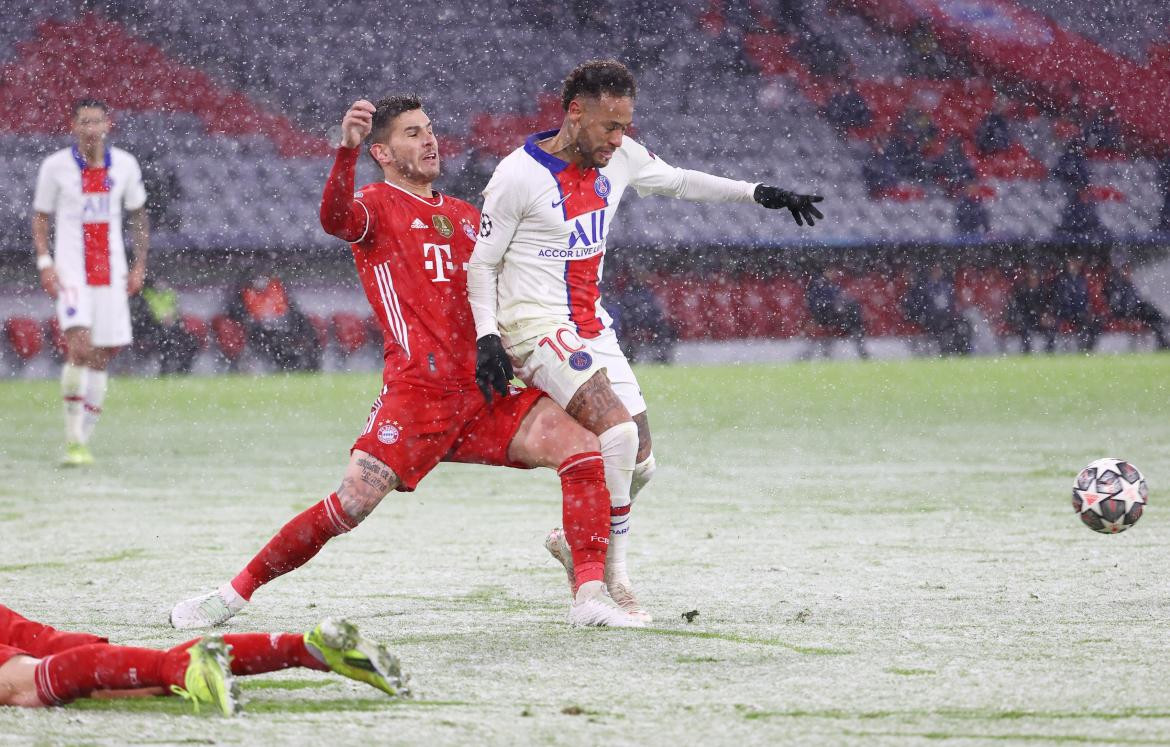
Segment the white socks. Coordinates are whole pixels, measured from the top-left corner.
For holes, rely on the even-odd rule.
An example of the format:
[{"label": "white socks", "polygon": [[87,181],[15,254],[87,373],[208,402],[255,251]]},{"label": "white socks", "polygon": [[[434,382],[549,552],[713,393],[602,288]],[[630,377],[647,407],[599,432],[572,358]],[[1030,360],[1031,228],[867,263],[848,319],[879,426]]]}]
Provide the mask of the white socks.
[{"label": "white socks", "polygon": [[599,435],[601,453],[603,458],[606,483],[611,502],[611,524],[608,549],[606,557],[607,578],[627,579],[626,558],[629,524],[630,490],[637,458],[638,438],[637,427],[631,420],[608,429]]},{"label": "white socks", "polygon": [[86,375],[90,369],[72,364],[67,363],[62,367],[61,376],[61,386],[64,408],[65,439],[68,444],[79,444],[84,442],[83,422],[84,412],[84,395],[86,383]]},{"label": "white socks", "polygon": [[108,373],[104,370],[86,369],[84,405],[84,415],[82,423],[82,443],[87,442],[92,434],[101,413],[108,386]]},{"label": "white socks", "polygon": [[219,595],[230,611],[234,614],[240,612],[248,603],[234,588],[230,582],[224,584],[217,590]]}]

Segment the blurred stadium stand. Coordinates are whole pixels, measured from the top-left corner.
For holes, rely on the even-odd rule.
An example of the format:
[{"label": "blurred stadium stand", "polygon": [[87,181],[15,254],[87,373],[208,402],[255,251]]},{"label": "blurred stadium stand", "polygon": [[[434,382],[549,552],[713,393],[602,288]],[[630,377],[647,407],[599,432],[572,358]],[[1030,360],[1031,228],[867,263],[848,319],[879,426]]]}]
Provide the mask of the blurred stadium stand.
[{"label": "blurred stadium stand", "polygon": [[[28,213],[36,167],[45,154],[67,143],[67,103],[84,94],[108,99],[115,111],[114,141],[138,155],[164,204],[158,205],[154,243],[162,252],[293,251],[338,249],[316,224],[318,197],[330,161],[324,136],[354,97],[417,90],[440,130],[445,162],[440,188],[475,202],[496,160],[533,131],[559,122],[558,82],[576,62],[613,55],[633,66],[640,80],[636,136],[673,164],[825,194],[827,219],[811,231],[750,206],[698,205],[669,200],[630,200],[609,240],[616,252],[661,259],[660,249],[688,249],[703,282],[688,282],[680,260],[665,260],[652,274],[653,288],[683,341],[814,335],[803,316],[802,259],[787,258],[746,275],[741,269],[765,247],[802,249],[814,263],[818,253],[903,247],[951,251],[964,303],[986,309],[994,328],[1002,312],[991,301],[1024,246],[1155,255],[1167,235],[1170,138],[1170,7],[1160,0],[1120,0],[1091,7],[1075,0],[971,0],[960,5],[936,0],[682,0],[598,0],[555,6],[535,0],[385,5],[314,0],[240,5],[230,0],[184,3],[165,0],[54,1],[12,0],[0,20],[0,245],[15,255],[29,252]],[[915,332],[897,309],[909,271],[866,259],[850,269],[851,288],[860,296],[869,334],[895,336]],[[892,143],[914,126],[922,135],[912,152],[925,165],[953,145],[970,164],[971,175],[951,179],[927,168],[875,179],[891,162]],[[364,313],[349,287],[344,308],[315,308],[339,351],[361,352],[359,328],[341,314]],[[1084,139],[1088,182],[1071,187],[1055,175],[1070,141]],[[1003,118],[1008,145],[988,153],[977,146],[983,122],[992,114]],[[1083,234],[1061,225],[1070,201],[1080,201],[1101,226]],[[835,97],[853,91],[861,98],[869,119],[842,125]],[[37,345],[23,322],[6,331],[6,347],[25,357]],[[1096,84],[1132,74],[1128,91]],[[0,307],[0,317],[28,317],[27,309]],[[1111,110],[1116,118],[1095,131],[1096,120]],[[358,179],[377,178],[368,163]]]}]

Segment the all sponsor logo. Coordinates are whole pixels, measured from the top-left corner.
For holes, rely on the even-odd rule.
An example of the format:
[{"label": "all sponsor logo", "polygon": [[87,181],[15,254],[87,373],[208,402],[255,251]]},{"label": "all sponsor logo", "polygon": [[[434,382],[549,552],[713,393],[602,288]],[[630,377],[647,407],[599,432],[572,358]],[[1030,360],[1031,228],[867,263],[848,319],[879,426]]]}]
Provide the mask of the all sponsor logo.
[{"label": "all sponsor logo", "polygon": [[416,217],[411,224],[411,229],[426,229],[427,226],[420,219]]},{"label": "all sponsor logo", "polygon": [[77,313],[77,309],[74,307],[67,307],[66,312],[66,316],[71,317]]},{"label": "all sponsor logo", "polygon": [[592,364],[593,360],[591,355],[584,351],[578,351],[571,354],[568,359],[569,364],[571,368],[577,371],[583,371],[589,368]]},{"label": "all sponsor logo", "polygon": [[611,183],[605,175],[599,174],[596,179],[594,185],[594,190],[598,197],[606,198],[611,191]]},{"label": "all sponsor logo", "polygon": [[380,426],[377,432],[377,440],[386,445],[391,445],[395,443],[400,439],[401,433],[400,429],[396,423],[387,423]]},{"label": "all sponsor logo", "polygon": [[446,238],[451,237],[454,231],[454,226],[447,216],[439,214],[432,215],[432,222],[435,228],[440,234]]},{"label": "all sponsor logo", "polygon": [[354,192],[354,198],[355,198],[359,199],[363,197],[363,192],[359,191]]}]

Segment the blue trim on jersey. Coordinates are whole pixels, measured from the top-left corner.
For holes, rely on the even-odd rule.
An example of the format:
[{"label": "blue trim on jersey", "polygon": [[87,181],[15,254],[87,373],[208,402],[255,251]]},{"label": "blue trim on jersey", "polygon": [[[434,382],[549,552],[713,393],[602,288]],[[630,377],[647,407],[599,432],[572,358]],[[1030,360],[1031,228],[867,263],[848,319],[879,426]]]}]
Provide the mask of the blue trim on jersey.
[{"label": "blue trim on jersey", "polygon": [[[83,170],[88,167],[86,162],[80,152],[78,144],[74,144],[71,149],[72,155],[79,169]],[[104,153],[104,168],[109,169],[112,164],[112,160],[111,149],[107,146]]]},{"label": "blue trim on jersey", "polygon": [[531,135],[525,140],[524,149],[529,155],[555,175],[568,167],[568,163],[544,151],[537,145],[538,141],[546,139],[557,134],[560,130],[549,130]]}]

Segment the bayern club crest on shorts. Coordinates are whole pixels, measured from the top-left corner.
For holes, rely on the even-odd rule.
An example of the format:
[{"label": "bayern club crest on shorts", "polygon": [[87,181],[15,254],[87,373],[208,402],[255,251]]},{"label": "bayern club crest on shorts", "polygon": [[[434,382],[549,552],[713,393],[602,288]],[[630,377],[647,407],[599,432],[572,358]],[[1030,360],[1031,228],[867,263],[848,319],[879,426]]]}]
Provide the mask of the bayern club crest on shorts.
[{"label": "bayern club crest on shorts", "polygon": [[571,354],[568,359],[569,364],[572,369],[578,371],[583,371],[589,368],[592,364],[593,360],[591,355],[584,351],[578,351]]},{"label": "bayern club crest on shorts", "polygon": [[599,174],[596,179],[594,185],[594,190],[598,197],[602,198],[606,198],[611,191],[611,185],[607,177],[603,174]]},{"label": "bayern club crest on shorts", "polygon": [[391,445],[395,443],[399,440],[401,433],[399,427],[393,423],[390,423],[380,426],[377,432],[377,440],[386,445]]}]

